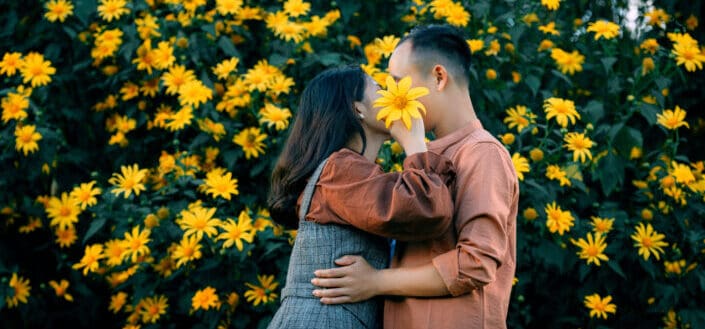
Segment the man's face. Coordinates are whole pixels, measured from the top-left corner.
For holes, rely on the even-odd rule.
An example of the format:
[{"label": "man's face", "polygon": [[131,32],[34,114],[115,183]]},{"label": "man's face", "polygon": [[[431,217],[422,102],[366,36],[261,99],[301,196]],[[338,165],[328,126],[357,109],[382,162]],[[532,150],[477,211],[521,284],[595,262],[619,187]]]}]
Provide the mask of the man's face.
[{"label": "man's face", "polygon": [[390,58],[388,64],[388,68],[391,76],[397,81],[409,75],[412,80],[412,87],[425,87],[429,89],[430,94],[417,99],[426,107],[427,113],[423,118],[427,130],[433,129],[433,117],[432,113],[434,109],[433,103],[435,98],[436,88],[435,80],[430,72],[421,72],[413,63],[412,57],[413,55],[411,41],[406,41],[395,49]]}]

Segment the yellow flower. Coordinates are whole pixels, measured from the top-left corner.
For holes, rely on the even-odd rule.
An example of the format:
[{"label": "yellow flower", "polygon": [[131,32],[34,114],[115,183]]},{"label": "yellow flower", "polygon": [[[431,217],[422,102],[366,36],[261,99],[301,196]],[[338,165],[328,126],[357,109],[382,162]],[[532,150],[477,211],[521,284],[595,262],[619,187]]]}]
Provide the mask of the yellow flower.
[{"label": "yellow flower", "polygon": [[486,70],[486,78],[489,80],[495,80],[497,77],[497,73],[493,68],[492,70],[491,68]]},{"label": "yellow flower", "polygon": [[[166,89],[165,93],[169,95],[175,95],[179,92],[180,87],[189,82],[196,80],[193,70],[188,70],[182,65],[175,65],[170,68],[168,72],[163,73],[162,80]],[[123,100],[126,98],[123,96]]]},{"label": "yellow flower", "polygon": [[424,87],[417,87],[411,88],[412,81],[410,76],[402,78],[397,84],[391,76],[386,77],[387,90],[380,90],[376,92],[382,96],[374,101],[373,106],[383,108],[377,113],[376,120],[385,120],[385,125],[388,128],[394,120],[402,120],[407,129],[411,130],[411,118],[421,118],[421,112],[426,113],[424,105],[416,99],[429,93],[428,89]]},{"label": "yellow flower", "polygon": [[160,37],[161,33],[158,32],[159,24],[156,17],[152,16],[151,14],[147,13],[141,18],[135,18],[135,25],[137,26],[137,30],[139,34],[141,39],[145,40],[151,37]]},{"label": "yellow flower", "polygon": [[113,19],[117,20],[121,16],[129,13],[130,11],[126,6],[126,0],[100,0],[100,4],[97,9],[100,17],[110,23]]},{"label": "yellow flower", "polygon": [[498,40],[492,40],[489,45],[487,50],[483,53],[487,56],[496,56],[500,50],[501,48],[500,44]]},{"label": "yellow flower", "polygon": [[140,301],[141,307],[139,312],[142,318],[142,323],[155,323],[165,313],[168,306],[168,300],[166,296],[162,295],[151,297],[147,297]]},{"label": "yellow flower", "polygon": [[224,16],[228,15],[232,15],[238,13],[241,9],[243,5],[243,0],[216,0],[216,8],[219,14]]},{"label": "yellow flower", "polygon": [[176,221],[176,222],[184,232],[184,237],[188,237],[194,235],[200,241],[205,233],[210,238],[218,233],[216,227],[222,222],[217,218],[212,218],[217,209],[213,208],[193,207],[194,208],[183,210],[180,213],[182,217]]},{"label": "yellow flower", "polygon": [[186,126],[190,124],[193,118],[193,108],[190,106],[185,106],[175,113],[167,115],[167,119],[169,121],[165,123],[165,127],[171,131],[177,131],[182,129]]},{"label": "yellow flower", "polygon": [[126,303],[127,301],[127,294],[124,292],[119,292],[111,296],[111,300],[109,306],[109,310],[116,314],[121,310]]},{"label": "yellow flower", "polygon": [[648,18],[647,23],[652,26],[660,25],[665,24],[670,20],[670,16],[662,9],[658,8],[654,8],[654,9],[647,13],[645,13],[645,17]]},{"label": "yellow flower", "polygon": [[526,173],[530,172],[530,166],[527,159],[523,157],[518,153],[514,153],[511,158],[518,178],[521,182],[524,178],[523,174]]},{"label": "yellow flower", "polygon": [[677,260],[672,262],[666,261],[664,261],[664,269],[667,274],[675,274],[679,275],[682,274],[682,270],[686,265],[686,261],[682,259],[681,260]]},{"label": "yellow flower", "polygon": [[539,45],[538,50],[539,52],[551,49],[554,45],[554,44],[551,40],[545,39],[544,40],[543,39]]},{"label": "yellow flower", "polygon": [[560,184],[560,186],[571,186],[571,181],[567,178],[567,174],[560,166],[556,165],[549,165],[546,169],[546,177],[552,180],[558,180]]},{"label": "yellow flower", "polygon": [[596,233],[606,234],[611,231],[615,219],[613,218],[602,218],[594,216],[592,216],[591,219],[591,224],[593,227],[593,231]]},{"label": "yellow flower", "polygon": [[14,52],[10,53],[8,52],[3,55],[3,59],[0,62],[0,74],[6,74],[7,76],[11,76],[15,75],[18,70],[23,66],[22,54],[18,52]]},{"label": "yellow flower", "polygon": [[688,30],[695,30],[698,26],[699,25],[698,18],[692,14],[687,18],[686,22],[686,26]]},{"label": "yellow flower", "polygon": [[674,110],[666,109],[661,113],[657,115],[657,122],[663,126],[668,129],[673,130],[677,129],[682,126],[689,128],[689,124],[685,120],[687,112],[677,105]]},{"label": "yellow flower", "polygon": [[635,227],[636,232],[630,236],[635,242],[634,247],[639,247],[638,254],[642,256],[647,261],[652,253],[657,260],[661,259],[659,253],[664,253],[663,247],[668,246],[668,243],[664,241],[666,235],[658,233],[654,230],[651,224],[644,225],[643,223],[639,223],[639,225]]},{"label": "yellow flower", "polygon": [[526,208],[523,212],[523,215],[525,219],[531,221],[536,219],[537,217],[538,219],[538,213],[535,208],[532,207],[528,207],[530,208]]},{"label": "yellow flower", "polygon": [[470,49],[473,54],[478,51],[482,50],[484,47],[484,41],[481,39],[472,39],[466,41]]},{"label": "yellow flower", "polygon": [[600,233],[595,233],[593,238],[593,233],[587,233],[586,239],[580,238],[577,241],[571,238],[571,243],[581,248],[581,250],[577,253],[580,259],[586,259],[588,265],[593,263],[597,266],[601,266],[600,261],[608,261],[609,258],[603,253],[607,246],[605,242],[605,236]]},{"label": "yellow flower", "polygon": [[281,74],[275,74],[268,82],[269,94],[274,96],[278,96],[281,94],[289,94],[290,90],[296,84],[292,78],[285,76]]},{"label": "yellow flower", "polygon": [[353,35],[349,35],[348,34],[347,39],[350,44],[350,47],[351,49],[362,45],[361,41],[357,36]]},{"label": "yellow flower", "polygon": [[392,35],[388,35],[381,38],[377,38],[374,40],[374,44],[378,51],[382,56],[386,57],[390,56],[396,47],[400,40],[401,39]]},{"label": "yellow flower", "polygon": [[192,311],[196,311],[200,309],[207,310],[212,308],[217,309],[220,305],[220,301],[215,288],[208,286],[203,289],[197,291],[192,298]]},{"label": "yellow flower", "polygon": [[176,268],[180,267],[188,262],[195,260],[200,259],[202,256],[200,240],[194,235],[188,237],[184,236],[174,250],[172,254],[172,259],[176,260]]},{"label": "yellow flower", "polygon": [[99,260],[105,257],[103,253],[103,246],[100,244],[95,244],[93,245],[89,245],[85,247],[84,255],[79,263],[73,265],[72,268],[75,269],[79,269],[83,268],[83,276],[87,275],[89,271],[92,272],[96,272],[99,268]]},{"label": "yellow flower", "polygon": [[83,183],[76,187],[71,191],[70,196],[79,202],[81,209],[84,210],[89,206],[94,206],[97,202],[96,195],[100,195],[102,189],[92,187],[97,181],[92,181],[88,183]]},{"label": "yellow flower", "polygon": [[539,162],[539,161],[543,160],[544,156],[544,152],[539,148],[533,148],[529,153],[531,160],[535,162]]},{"label": "yellow flower", "polygon": [[113,173],[112,177],[108,181],[109,183],[115,186],[111,192],[117,196],[121,193],[124,193],[124,197],[127,198],[134,192],[139,197],[140,192],[146,190],[143,182],[146,178],[148,173],[148,169],[140,169],[136,163],[131,166],[121,166],[121,174]]},{"label": "yellow flower", "polygon": [[8,308],[12,308],[16,307],[21,303],[26,304],[30,295],[31,288],[29,279],[24,278],[17,275],[17,273],[13,273],[9,283],[10,290],[9,291],[13,294],[10,296],[9,292],[5,299]]},{"label": "yellow flower", "polygon": [[570,53],[566,52],[561,49],[557,48],[553,48],[551,51],[551,56],[554,60],[560,71],[564,74],[568,74],[572,75],[576,72],[582,72],[582,65],[585,59],[585,57],[576,50]]},{"label": "yellow flower", "polygon": [[70,302],[73,301],[73,297],[71,294],[67,293],[67,290],[69,286],[69,282],[67,280],[63,279],[59,282],[57,282],[54,280],[49,281],[49,285],[53,288],[57,297],[61,297]]},{"label": "yellow flower", "polygon": [[643,41],[640,45],[640,49],[644,50],[644,52],[654,55],[659,48],[660,47],[656,39],[654,38],[648,38]]},{"label": "yellow flower", "polygon": [[502,143],[506,145],[510,145],[514,143],[515,139],[515,135],[511,133],[504,133],[506,134],[499,135],[499,137]]},{"label": "yellow flower", "polygon": [[200,104],[205,103],[213,97],[213,91],[202,83],[200,80],[193,80],[186,82],[180,87],[178,91],[179,97],[179,101],[182,106],[191,106],[195,108],[199,108]]},{"label": "yellow flower", "polygon": [[692,37],[689,33],[682,33],[668,32],[667,35],[668,39],[674,43],[679,45],[686,46],[696,46],[698,45],[698,41]]},{"label": "yellow flower", "polygon": [[557,29],[556,31],[555,22],[552,21],[547,24],[543,25],[540,25],[538,28],[540,31],[546,34],[550,34],[553,35],[558,36],[561,34],[560,33]]},{"label": "yellow flower", "polygon": [[564,140],[566,144],[562,146],[573,152],[573,161],[577,161],[579,158],[581,163],[585,163],[586,157],[591,160],[592,156],[590,148],[594,146],[594,142],[589,138],[585,136],[585,133],[570,132],[565,135]]},{"label": "yellow flower", "polygon": [[222,123],[212,121],[210,118],[207,118],[203,120],[197,120],[199,128],[202,131],[212,135],[216,142],[220,140],[220,138],[226,134],[225,128]]},{"label": "yellow flower", "polygon": [[445,15],[447,23],[457,27],[466,27],[471,17],[470,13],[468,12],[460,2],[452,2]]},{"label": "yellow flower", "polygon": [[601,37],[605,39],[611,39],[619,35],[620,31],[620,26],[614,23],[604,20],[600,20],[598,21],[589,23],[588,25],[587,32],[595,32],[594,40],[598,40]]},{"label": "yellow flower", "polygon": [[267,137],[267,135],[261,132],[260,128],[252,127],[243,130],[235,136],[234,135],[233,142],[236,144],[241,146],[245,154],[246,159],[250,159],[252,157],[256,158],[260,156],[259,155],[264,153],[264,149],[265,145],[263,142]]},{"label": "yellow flower", "polygon": [[30,233],[34,231],[39,228],[42,228],[43,226],[41,219],[40,219],[36,217],[30,217],[27,224],[20,227],[19,227],[18,231],[21,233]]},{"label": "yellow flower", "polygon": [[217,170],[213,170],[208,172],[202,186],[206,189],[205,194],[211,194],[213,198],[221,197],[227,200],[231,200],[231,194],[237,195],[239,194],[238,187],[238,182],[237,178],[232,178],[232,173],[228,172],[224,172]]},{"label": "yellow flower", "polygon": [[74,198],[70,197],[68,193],[63,192],[60,199],[56,197],[51,197],[46,211],[49,218],[51,218],[50,226],[57,226],[61,228],[66,228],[73,225],[78,222],[78,215],[80,215],[81,211],[79,204]]},{"label": "yellow flower", "polygon": [[263,108],[259,111],[260,117],[260,123],[262,124],[266,123],[270,128],[273,126],[279,131],[287,129],[289,123],[289,119],[292,115],[288,108],[283,109],[271,103],[266,102]]},{"label": "yellow flower", "polygon": [[590,310],[590,317],[600,318],[607,319],[607,313],[616,314],[616,305],[611,303],[612,299],[609,295],[603,298],[599,296],[596,292],[595,294],[591,295],[585,297],[584,302],[585,306]]},{"label": "yellow flower", "polygon": [[642,76],[644,76],[654,70],[655,66],[655,64],[652,58],[650,57],[645,57],[642,61]]},{"label": "yellow flower", "polygon": [[154,66],[158,69],[165,69],[169,67],[174,63],[176,59],[173,53],[173,48],[170,43],[165,41],[161,41],[156,49],[152,50],[152,54],[154,61]]},{"label": "yellow flower", "polygon": [[516,128],[519,133],[525,128],[534,123],[536,115],[531,112],[526,106],[522,105],[516,105],[518,106],[508,108],[505,112],[506,112],[507,116],[503,121],[508,127],[510,129]]},{"label": "yellow flower", "polygon": [[56,69],[52,67],[50,61],[45,61],[43,55],[35,52],[31,52],[24,57],[20,70],[23,77],[23,83],[31,82],[31,86],[34,87],[47,85],[51,80],[50,76],[56,73]]},{"label": "yellow flower", "polygon": [[684,164],[680,164],[675,161],[672,161],[671,164],[672,165],[669,169],[669,174],[674,177],[677,183],[686,184],[691,183],[695,181],[695,177],[692,172],[688,165]]},{"label": "yellow flower", "polygon": [[570,227],[574,226],[574,219],[572,215],[569,211],[564,211],[554,202],[546,205],[545,210],[547,217],[546,224],[552,234],[558,232],[561,236],[566,232],[570,231]]},{"label": "yellow flower", "polygon": [[273,291],[278,287],[279,283],[274,280],[274,275],[258,275],[259,286],[248,282],[244,284],[250,288],[244,295],[248,302],[252,302],[254,306],[258,306],[260,303],[267,304],[274,301],[278,298],[278,294]]},{"label": "yellow flower", "polygon": [[561,0],[541,0],[541,4],[547,8],[549,10],[555,11],[556,10],[559,8]]},{"label": "yellow flower", "polygon": [[284,13],[288,14],[291,17],[296,17],[305,15],[309,12],[311,5],[310,3],[299,0],[287,0],[283,6]]},{"label": "yellow flower", "polygon": [[217,67],[212,68],[213,73],[221,80],[226,80],[231,73],[236,70],[236,67],[239,62],[239,58],[235,57],[230,58],[222,61],[215,66]]},{"label": "yellow flower", "polygon": [[124,241],[117,239],[113,239],[104,243],[104,253],[107,259],[105,263],[109,266],[117,266],[122,264],[125,255],[126,247]]},{"label": "yellow flower", "polygon": [[532,12],[533,13],[526,14],[522,19],[522,20],[526,25],[530,25],[533,23],[538,22],[540,21],[537,14]]},{"label": "yellow flower", "polygon": [[576,118],[581,119],[580,114],[576,111],[575,106],[573,101],[559,98],[552,97],[545,100],[543,106],[546,113],[546,119],[549,120],[555,117],[556,122],[562,127],[566,128],[569,120],[571,124],[575,124]]},{"label": "yellow flower", "polygon": [[33,125],[29,125],[21,126],[16,126],[14,134],[16,138],[16,143],[15,147],[17,151],[22,151],[25,156],[29,153],[33,153],[39,149],[38,141],[42,139],[42,135],[34,130],[37,128]]},{"label": "yellow flower", "polygon": [[65,228],[59,227],[55,230],[56,239],[56,243],[62,248],[69,247],[76,242],[77,238],[76,231],[74,226],[69,226]]},{"label": "yellow flower", "polygon": [[702,69],[705,59],[705,55],[698,46],[696,43],[695,45],[689,44],[675,44],[673,48],[672,52],[676,57],[676,61],[678,66],[684,65],[687,71],[691,72]]},{"label": "yellow flower", "polygon": [[43,15],[48,21],[53,22],[57,20],[63,23],[67,17],[73,14],[73,5],[70,1],[64,0],[51,0],[45,4],[45,9],[48,11]]},{"label": "yellow flower", "polygon": [[252,221],[247,212],[243,210],[240,214],[237,222],[229,218],[220,226],[225,232],[221,233],[215,240],[226,240],[223,244],[223,248],[230,248],[234,244],[239,251],[243,251],[243,242],[252,243],[254,236]]},{"label": "yellow flower", "polygon": [[140,231],[139,226],[133,227],[131,232],[125,232],[123,241],[125,249],[124,253],[124,257],[129,257],[133,263],[137,262],[139,258],[150,253],[150,249],[147,243],[151,241],[150,236],[151,231],[147,229]]}]

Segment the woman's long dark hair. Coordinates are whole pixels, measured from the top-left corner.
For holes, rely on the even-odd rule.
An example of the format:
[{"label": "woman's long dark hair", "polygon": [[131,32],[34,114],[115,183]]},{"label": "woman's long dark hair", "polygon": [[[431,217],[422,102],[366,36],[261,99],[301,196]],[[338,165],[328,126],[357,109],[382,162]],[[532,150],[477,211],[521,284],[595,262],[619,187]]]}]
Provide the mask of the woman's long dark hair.
[{"label": "woman's long dark hair", "polygon": [[319,74],[310,81],[302,93],[297,113],[288,138],[272,174],[268,205],[273,220],[290,228],[295,228],[299,225],[296,210],[296,203],[306,184],[307,180],[319,164],[332,153],[342,148],[356,135],[360,135],[363,142],[363,153],[366,144],[366,140],[363,128],[354,110],[354,102],[363,100],[365,88],[365,74],[358,66],[327,69]]}]

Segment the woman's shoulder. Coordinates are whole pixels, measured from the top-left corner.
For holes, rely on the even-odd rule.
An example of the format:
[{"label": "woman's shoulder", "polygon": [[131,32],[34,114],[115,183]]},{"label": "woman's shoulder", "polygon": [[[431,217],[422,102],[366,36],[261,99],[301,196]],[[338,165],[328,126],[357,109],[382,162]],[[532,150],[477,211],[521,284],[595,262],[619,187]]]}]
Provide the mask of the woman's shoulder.
[{"label": "woman's shoulder", "polygon": [[382,172],[378,165],[370,161],[362,155],[348,148],[343,148],[334,152],[330,155],[321,175],[321,181],[342,180],[357,180],[368,177],[373,174],[381,173]]}]

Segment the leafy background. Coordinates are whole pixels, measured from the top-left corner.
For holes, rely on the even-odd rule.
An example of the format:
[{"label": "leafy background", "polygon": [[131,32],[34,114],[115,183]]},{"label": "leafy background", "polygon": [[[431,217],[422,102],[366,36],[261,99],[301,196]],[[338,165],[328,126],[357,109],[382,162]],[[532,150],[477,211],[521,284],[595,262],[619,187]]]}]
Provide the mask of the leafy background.
[{"label": "leafy background", "polygon": [[[4,112],[25,98],[24,117],[3,119],[0,132],[0,323],[5,328],[60,326],[65,320],[80,328],[98,324],[110,327],[206,327],[263,328],[275,312],[294,233],[271,222],[265,207],[268,176],[286,134],[287,118],[274,118],[262,110],[267,104],[296,113],[297,97],[309,79],[326,67],[358,63],[381,83],[393,41],[417,24],[450,22],[483,45],[473,53],[471,88],[472,101],[486,128],[505,143],[522,177],[517,253],[518,266],[508,320],[511,328],[550,327],[616,328],[632,327],[705,328],[705,270],[702,265],[705,251],[703,154],[704,106],[702,66],[678,65],[672,33],[686,33],[698,43],[705,36],[698,22],[703,2],[661,1],[630,6],[627,1],[385,1],[314,1],[298,16],[293,1],[138,0],[125,3],[126,12],[109,20],[99,14],[104,1],[72,1],[73,11],[62,21],[45,17],[50,1],[0,1],[0,56],[18,52],[24,60],[39,53],[55,70],[48,83],[34,85],[20,73],[1,72],[0,89]],[[202,257],[180,260],[173,246],[189,235],[184,212],[213,208],[216,220],[207,225],[219,235],[208,233],[197,239]],[[50,210],[66,192],[66,207],[77,207],[70,191],[91,181],[98,190],[95,203],[82,210],[71,225],[57,225]],[[580,257],[579,241],[594,233],[593,216],[613,221],[611,230],[603,235],[607,259],[596,263]],[[167,92],[165,74],[181,64],[205,87],[190,98]],[[563,128],[545,116],[544,103],[553,97],[573,101],[580,118]],[[145,170],[144,191],[126,196],[110,179],[134,164]],[[650,225],[667,245],[645,257],[635,245],[638,225]],[[571,132],[584,133],[593,143],[585,161],[576,160],[563,139]],[[157,61],[148,71],[140,60],[147,39],[155,50],[162,41],[174,57],[172,61]],[[578,51],[585,58],[576,72],[561,70],[549,48]],[[32,125],[42,137],[32,153],[17,150],[16,130]],[[249,156],[233,138],[256,127],[264,138],[260,150]],[[379,162],[387,170],[399,170],[403,155],[392,141],[381,150]],[[225,194],[208,193],[209,174],[223,177],[227,171],[238,185]],[[589,25],[603,19],[620,25],[617,37],[596,39]],[[99,34],[111,29],[121,30],[120,43],[98,58]],[[677,108],[685,110],[685,126],[669,130],[657,117]],[[150,236],[141,252],[119,252],[135,229]],[[596,293],[617,308],[602,315],[584,302]],[[526,105],[526,128],[510,127],[509,110]],[[574,224],[551,230],[549,204],[560,208],[557,218]],[[238,64],[218,77],[215,66],[236,57]],[[651,37],[660,45],[652,55],[639,46]],[[549,165],[556,165],[564,179],[547,177]],[[559,35],[547,34],[538,28],[553,22]],[[215,237],[232,232],[232,247]],[[230,232],[225,224],[229,217],[242,226]],[[274,77],[294,82],[292,86],[272,84]],[[50,282],[68,281],[66,289],[55,289]],[[155,21],[152,30],[140,27],[146,18]],[[644,73],[646,57],[655,63],[652,71]],[[139,88],[136,96],[128,97],[130,82]],[[76,240],[57,236],[73,229]],[[180,124],[177,111],[191,109]],[[235,4],[232,10],[218,10],[218,5]],[[107,250],[119,250],[110,264]],[[90,260],[90,247],[101,250]],[[554,47],[538,49],[548,39]],[[657,18],[660,9],[669,19]]]}]

